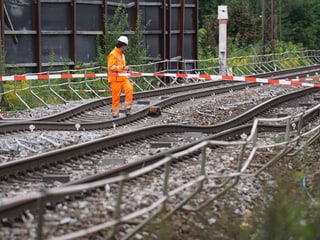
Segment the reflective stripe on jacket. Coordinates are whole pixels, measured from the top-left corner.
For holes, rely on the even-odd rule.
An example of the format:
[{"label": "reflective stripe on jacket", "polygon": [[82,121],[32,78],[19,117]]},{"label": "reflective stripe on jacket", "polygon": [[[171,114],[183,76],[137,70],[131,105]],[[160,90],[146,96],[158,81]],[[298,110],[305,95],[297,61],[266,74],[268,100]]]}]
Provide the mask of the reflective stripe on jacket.
[{"label": "reflective stripe on jacket", "polygon": [[[117,73],[126,72],[124,68],[125,68],[126,63],[125,56],[116,46],[110,53],[108,56],[107,61],[108,69],[108,73]],[[108,82],[121,81],[128,79],[128,76],[108,76]]]}]

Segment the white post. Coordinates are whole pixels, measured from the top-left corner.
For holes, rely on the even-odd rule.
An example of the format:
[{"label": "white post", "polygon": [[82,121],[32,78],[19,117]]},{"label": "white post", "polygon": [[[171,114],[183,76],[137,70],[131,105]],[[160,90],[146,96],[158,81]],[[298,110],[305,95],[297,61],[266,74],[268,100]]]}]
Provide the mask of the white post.
[{"label": "white post", "polygon": [[223,5],[224,6],[218,6],[218,10],[219,30],[219,62],[220,66],[219,73],[221,75],[227,75],[227,27],[228,17],[227,6]]}]

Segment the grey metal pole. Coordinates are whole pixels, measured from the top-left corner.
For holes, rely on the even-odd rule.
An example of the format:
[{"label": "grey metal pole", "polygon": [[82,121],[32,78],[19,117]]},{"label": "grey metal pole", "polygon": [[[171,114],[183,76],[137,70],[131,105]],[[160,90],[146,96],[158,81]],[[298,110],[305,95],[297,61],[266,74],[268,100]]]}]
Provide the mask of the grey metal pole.
[{"label": "grey metal pole", "polygon": [[[3,66],[3,62],[2,64],[3,56],[2,39],[2,18],[0,18],[0,76],[4,75],[3,74],[3,70],[2,72]],[[3,85],[3,81],[0,81],[0,86],[1,102],[1,107],[2,105],[2,101],[4,90]]]}]

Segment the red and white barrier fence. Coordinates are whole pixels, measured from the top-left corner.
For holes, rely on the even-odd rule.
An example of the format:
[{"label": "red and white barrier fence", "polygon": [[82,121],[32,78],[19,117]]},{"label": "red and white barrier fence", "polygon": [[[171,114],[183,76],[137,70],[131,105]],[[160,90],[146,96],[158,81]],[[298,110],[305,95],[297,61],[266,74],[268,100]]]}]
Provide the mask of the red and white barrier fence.
[{"label": "red and white barrier fence", "polygon": [[0,76],[0,81],[12,81],[35,80],[63,79],[78,78],[92,78],[114,76],[118,76],[141,77],[162,77],[183,78],[194,79],[215,80],[238,81],[253,82],[257,82],[269,84],[287,85],[307,87],[314,87],[319,88],[320,84],[316,83],[309,83],[305,81],[316,81],[320,80],[319,77],[310,78],[280,79],[271,79],[263,78],[231,76],[212,75],[204,74],[198,74],[176,73],[153,73],[131,72],[126,73],[113,74],[101,73],[95,73],[73,74],[47,74],[25,75]]}]

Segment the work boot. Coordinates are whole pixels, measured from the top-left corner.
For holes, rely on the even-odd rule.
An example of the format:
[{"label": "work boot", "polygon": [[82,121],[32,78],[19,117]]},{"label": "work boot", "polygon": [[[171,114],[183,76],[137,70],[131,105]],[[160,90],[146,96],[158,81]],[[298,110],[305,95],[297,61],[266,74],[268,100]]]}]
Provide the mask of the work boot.
[{"label": "work boot", "polygon": [[113,114],[112,117],[115,118],[119,118],[119,114]]},{"label": "work boot", "polygon": [[130,115],[131,109],[132,108],[126,108],[125,112],[126,116]]}]

